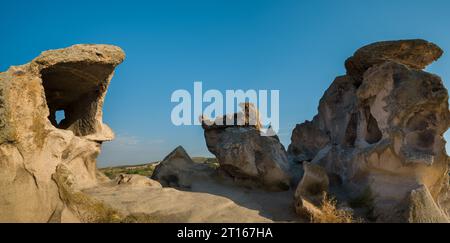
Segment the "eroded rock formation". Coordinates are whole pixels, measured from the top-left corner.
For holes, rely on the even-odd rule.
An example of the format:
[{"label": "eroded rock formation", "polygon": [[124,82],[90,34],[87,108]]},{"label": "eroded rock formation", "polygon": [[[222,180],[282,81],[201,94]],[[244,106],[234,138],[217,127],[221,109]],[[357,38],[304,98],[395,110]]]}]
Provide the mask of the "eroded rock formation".
[{"label": "eroded rock formation", "polygon": [[[237,180],[246,180],[254,182],[261,185],[270,190],[285,190],[289,189],[290,183],[290,177],[287,171],[288,167],[287,153],[277,136],[262,136],[260,130],[260,123],[257,114],[256,108],[251,104],[246,103],[241,105],[243,111],[229,116],[220,117],[214,121],[203,119],[202,123],[208,150],[216,156],[220,165],[220,170],[230,176]],[[225,121],[220,124],[219,121]]]},{"label": "eroded rock formation", "polygon": [[[111,129],[102,122],[102,106],[106,91],[115,69],[124,59],[124,52],[118,47],[106,45],[76,45],[69,48],[47,51],[26,65],[11,67],[0,75],[0,222],[43,222],[80,221],[87,220],[74,203],[82,198],[79,194],[71,194],[77,191],[97,184],[96,158],[99,153],[102,142],[113,139],[114,135]],[[57,123],[56,111],[64,111],[65,118]],[[89,207],[87,201],[82,207]]]},{"label": "eroded rock formation", "polygon": [[[288,149],[290,158],[297,162],[308,161],[324,167],[330,177],[336,178],[334,185],[345,189],[347,199],[356,198],[369,190],[373,199],[371,214],[378,221],[389,222],[446,221],[449,211],[447,194],[449,189],[448,162],[443,135],[449,126],[448,93],[439,77],[421,70],[442,55],[443,51],[434,44],[421,40],[406,40],[375,43],[362,48],[346,61],[347,75],[335,79],[320,101],[319,114],[312,120],[296,126],[292,136],[292,142]],[[418,212],[424,209],[434,214]]]},{"label": "eroded rock formation", "polygon": [[199,163],[195,163],[188,154],[183,147],[179,146],[177,148],[164,158],[165,159],[156,166],[152,176],[152,179],[159,181],[162,185],[166,187],[189,188],[191,187],[194,180],[201,178],[206,178],[210,177],[213,172],[210,167],[204,164]]}]

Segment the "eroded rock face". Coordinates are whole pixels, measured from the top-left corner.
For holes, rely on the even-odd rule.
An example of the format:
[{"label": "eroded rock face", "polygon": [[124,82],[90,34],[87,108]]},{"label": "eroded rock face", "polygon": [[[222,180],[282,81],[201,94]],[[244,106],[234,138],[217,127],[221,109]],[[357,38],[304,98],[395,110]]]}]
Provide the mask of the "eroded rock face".
[{"label": "eroded rock face", "polygon": [[304,174],[296,190],[295,194],[295,198],[304,198],[312,202],[317,204],[321,201],[323,197],[323,193],[327,193],[329,188],[329,179],[327,173],[324,168],[318,165],[309,163],[310,162],[304,162],[303,166],[304,170]]},{"label": "eroded rock face", "polygon": [[[421,40],[409,40],[377,43],[361,48],[346,63],[348,75],[337,78],[325,93],[320,102],[318,115],[312,121],[298,126],[293,133],[289,154],[293,161],[309,160],[324,167],[329,175],[338,176],[345,189],[353,196],[359,192],[370,190],[373,197],[373,216],[379,221],[405,222],[410,220],[401,210],[410,206],[407,199],[412,191],[423,185],[430,193],[435,204],[442,210],[448,212],[448,208],[442,208],[447,199],[448,185],[448,162],[443,135],[449,126],[448,94],[441,80],[438,76],[419,70],[441,56],[442,50],[434,44]],[[319,134],[314,136],[307,138],[305,134]]]},{"label": "eroded rock face", "polygon": [[295,192],[294,198],[295,202],[295,207],[297,214],[307,218],[315,217],[313,216],[320,214],[319,208],[323,198],[328,192],[330,182],[327,173],[325,169],[318,165],[309,163],[305,161],[303,165],[304,174]]},{"label": "eroded rock face", "polygon": [[230,123],[224,123],[224,125],[214,125],[218,123],[203,120],[203,125],[206,142],[209,151],[216,156],[220,165],[219,169],[235,179],[249,180],[261,185],[270,190],[285,190],[289,189],[290,181],[290,177],[287,172],[288,168],[288,163],[287,154],[283,146],[280,142],[277,136],[261,136],[259,128],[259,122],[252,123],[247,122],[249,117],[253,117],[247,113],[256,110],[251,104],[252,109],[246,109],[249,105],[242,105],[244,111],[233,115],[217,119],[233,119],[237,122],[239,118],[246,119],[240,123],[233,123],[236,125],[230,125]]},{"label": "eroded rock face", "polygon": [[[101,142],[113,139],[114,135],[111,129],[102,122],[102,108],[104,97],[115,67],[123,61],[125,56],[121,48],[105,45],[76,45],[69,48],[47,51],[26,65],[12,67],[0,74],[0,222],[61,222],[67,217],[76,222],[77,212],[73,212],[74,208],[67,207],[67,197],[62,197],[61,183],[65,183],[75,190],[80,190],[97,184],[96,158],[100,151]],[[65,174],[70,174],[71,181],[57,182],[55,178],[59,178],[56,168],[65,168]],[[55,116],[56,111],[65,111],[65,119],[58,123]]]}]

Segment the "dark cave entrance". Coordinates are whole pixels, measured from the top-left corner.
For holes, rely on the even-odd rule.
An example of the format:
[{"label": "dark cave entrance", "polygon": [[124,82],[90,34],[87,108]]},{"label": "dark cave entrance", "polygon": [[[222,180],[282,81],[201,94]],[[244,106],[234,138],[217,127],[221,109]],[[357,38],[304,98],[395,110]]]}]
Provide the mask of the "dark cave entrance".
[{"label": "dark cave entrance", "polygon": [[114,69],[113,65],[103,64],[95,64],[84,62],[74,62],[72,63],[59,63],[41,70],[41,76],[45,92],[46,99],[50,114],[48,118],[52,125],[60,129],[65,129],[73,131],[76,136],[85,136],[96,132],[96,118],[99,99],[105,91],[108,79]]},{"label": "dark cave entrance", "polygon": [[365,139],[367,143],[372,144],[378,143],[382,138],[382,133],[378,125],[378,123],[374,116],[371,114],[370,107],[365,107],[364,111],[366,119],[366,134]]}]

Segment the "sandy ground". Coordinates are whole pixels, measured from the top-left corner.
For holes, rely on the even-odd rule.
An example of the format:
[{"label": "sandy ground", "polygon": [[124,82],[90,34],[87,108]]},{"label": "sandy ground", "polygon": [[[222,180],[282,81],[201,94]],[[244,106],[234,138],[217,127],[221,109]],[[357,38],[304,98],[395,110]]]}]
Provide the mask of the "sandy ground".
[{"label": "sandy ground", "polygon": [[125,214],[135,214],[144,213],[155,217],[161,222],[213,223],[255,223],[278,222],[301,222],[301,219],[296,216],[293,207],[293,191],[279,192],[269,192],[256,189],[247,189],[242,187],[221,183],[215,180],[204,180],[194,182],[190,191],[186,191],[170,188],[159,189],[155,188],[122,186],[107,184],[98,187],[85,190],[85,192],[97,199],[102,201],[117,209]]}]

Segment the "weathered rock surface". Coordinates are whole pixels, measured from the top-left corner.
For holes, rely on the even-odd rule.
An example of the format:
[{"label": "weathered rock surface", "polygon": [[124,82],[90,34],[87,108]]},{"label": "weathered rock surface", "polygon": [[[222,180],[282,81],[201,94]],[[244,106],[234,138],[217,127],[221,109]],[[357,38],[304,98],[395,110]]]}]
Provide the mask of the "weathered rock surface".
[{"label": "weathered rock surface", "polygon": [[428,189],[424,186],[421,187],[412,191],[411,192],[408,199],[409,200],[407,203],[409,207],[407,211],[408,222],[413,223],[450,223],[449,219],[436,203]]},{"label": "weathered rock surface", "polygon": [[172,223],[267,223],[273,222],[273,220],[260,214],[259,210],[252,209],[241,205],[228,198],[208,193],[202,193],[178,190],[173,188],[149,188],[141,187],[131,190],[126,187],[116,186],[101,186],[84,190],[87,195],[112,207],[118,210],[119,215],[136,215],[141,216],[131,222]]},{"label": "weathered rock surface", "polygon": [[173,151],[168,155],[166,156],[164,160],[157,165],[152,175],[152,179],[160,182],[163,186],[167,187],[190,188],[192,185],[193,181],[197,179],[210,177],[213,172],[210,167],[204,164],[195,163],[187,153],[183,147],[179,146]]},{"label": "weathered rock surface", "polygon": [[[441,56],[442,50],[435,45],[422,40],[410,40],[408,41],[380,42],[364,47],[356,52],[346,63],[348,75],[336,78],[324,95],[320,102],[318,115],[310,122],[297,126],[292,135],[292,142],[289,148],[289,157],[294,161],[308,160],[325,168],[329,176],[337,177],[342,185],[332,185],[339,186],[347,191],[349,197],[356,197],[361,193],[370,191],[373,199],[373,217],[379,221],[408,222],[409,218],[400,209],[410,207],[411,200],[407,200],[412,192],[423,185],[430,193],[432,200],[438,208],[447,214],[449,209],[444,207],[444,202],[448,200],[448,157],[445,151],[443,135],[449,126],[448,94],[439,76],[419,70]],[[308,134],[316,134],[309,138]]]},{"label": "weathered rock surface", "polygon": [[413,40],[387,41],[374,43],[361,48],[355,52],[355,54],[346,61],[345,65],[347,70],[347,74],[353,77],[359,81],[361,81],[365,72],[371,67],[388,61],[392,61],[406,66],[412,69],[422,70],[428,65],[440,58],[443,53],[442,49],[432,43],[419,39]]},{"label": "weathered rock surface", "polygon": [[157,181],[151,179],[147,177],[139,175],[121,174],[115,179],[115,183],[118,185],[126,186],[139,187],[147,187],[158,188],[162,188],[162,185]]},{"label": "weathered rock surface", "polygon": [[[249,180],[261,185],[270,190],[285,190],[289,189],[290,179],[288,172],[288,163],[287,154],[283,146],[280,142],[277,136],[262,136],[259,130],[259,122],[249,123],[247,119],[240,123],[217,125],[213,121],[203,120],[203,125],[206,142],[209,151],[216,156],[220,165],[219,169],[235,179]],[[241,117],[247,118],[252,116],[245,112],[246,108],[244,111],[224,118],[218,118],[218,120],[225,119],[232,117],[235,121]],[[255,111],[253,107],[250,111]]]},{"label": "weathered rock surface", "polygon": [[[0,222],[44,222],[81,221],[87,219],[80,216],[78,209],[69,200],[80,199],[74,192],[97,184],[96,158],[100,151],[101,142],[113,139],[114,135],[111,129],[102,122],[102,108],[104,97],[115,67],[123,61],[125,56],[120,48],[107,45],[76,45],[68,48],[43,52],[41,55],[28,64],[9,68],[6,72],[0,74]],[[65,112],[65,119],[58,123],[55,113],[62,110]]]},{"label": "weathered rock surface", "polygon": [[[177,223],[257,223],[280,222],[305,222],[304,219],[295,214],[295,210],[292,200],[294,194],[293,190],[272,192],[263,189],[244,187],[229,178],[220,177],[215,173],[211,174],[214,169],[210,168],[203,171],[192,170],[178,171],[178,173],[188,173],[191,179],[189,188],[172,187],[166,186],[162,188],[158,187],[122,184],[118,185],[114,182],[104,183],[97,186],[83,190],[84,194],[113,208],[120,217],[112,222],[142,222]],[[205,165],[205,163],[194,159],[195,164]]]},{"label": "weathered rock surface", "polygon": [[318,165],[309,163],[310,162],[304,162],[303,166],[304,170],[304,174],[296,190],[295,194],[295,198],[303,198],[308,200],[316,204],[319,204],[323,197],[323,193],[327,193],[329,188],[329,179],[325,170],[325,169]]},{"label": "weathered rock surface", "polygon": [[323,197],[328,193],[329,187],[329,179],[325,170],[325,169],[318,165],[310,163],[305,161],[303,165],[304,174],[295,192],[294,198],[295,202],[295,208],[297,213],[302,216],[308,218],[312,218],[317,217],[322,213],[319,208],[320,208]]}]

